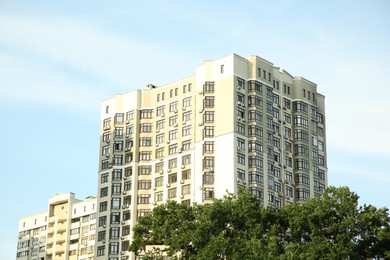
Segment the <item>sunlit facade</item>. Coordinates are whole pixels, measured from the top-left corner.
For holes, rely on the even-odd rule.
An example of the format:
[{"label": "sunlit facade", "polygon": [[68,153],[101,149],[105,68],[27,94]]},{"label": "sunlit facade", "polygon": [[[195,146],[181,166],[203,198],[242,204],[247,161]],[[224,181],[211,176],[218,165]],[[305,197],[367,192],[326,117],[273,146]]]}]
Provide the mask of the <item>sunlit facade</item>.
[{"label": "sunlit facade", "polygon": [[78,200],[73,193],[62,193],[49,198],[48,207],[48,211],[41,213],[25,217],[19,220],[17,251],[16,260],[70,260],[94,260],[95,239],[96,217],[96,207],[97,203],[95,197],[89,197],[84,200]]},{"label": "sunlit facade", "polygon": [[164,86],[148,85],[146,89],[118,95],[102,103],[97,218],[96,259],[124,260],[133,257],[127,250],[131,239],[132,229],[140,216],[144,216],[157,205],[173,200],[186,204],[211,202],[213,198],[220,198],[228,192],[233,193],[244,187],[257,197],[263,206],[281,207],[291,203],[301,203],[312,197],[320,196],[327,186],[327,165],[324,96],[318,93],[316,84],[301,77],[295,77],[266,60],[256,56],[245,58],[233,54],[218,60],[208,61],[196,68],[195,75]]}]

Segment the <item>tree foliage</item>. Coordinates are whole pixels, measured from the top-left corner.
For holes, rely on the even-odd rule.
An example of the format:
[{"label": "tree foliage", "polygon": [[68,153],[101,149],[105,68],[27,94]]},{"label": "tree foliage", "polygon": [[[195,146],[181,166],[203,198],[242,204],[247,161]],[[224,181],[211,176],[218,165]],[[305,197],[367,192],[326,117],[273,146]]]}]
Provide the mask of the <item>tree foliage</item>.
[{"label": "tree foliage", "polygon": [[191,207],[171,201],[154,209],[150,215],[140,218],[138,223],[134,228],[133,241],[129,249],[137,254],[142,254],[150,258],[157,259],[163,255],[186,259],[364,259],[383,258],[390,259],[390,220],[387,208],[379,208],[369,205],[358,206],[358,196],[346,187],[336,188],[331,186],[325,192],[322,198],[314,198],[303,204],[293,204],[280,209],[270,207],[262,208],[255,197],[251,195],[245,190],[241,190],[237,196],[229,194],[222,199],[215,199],[212,204],[195,205]]}]

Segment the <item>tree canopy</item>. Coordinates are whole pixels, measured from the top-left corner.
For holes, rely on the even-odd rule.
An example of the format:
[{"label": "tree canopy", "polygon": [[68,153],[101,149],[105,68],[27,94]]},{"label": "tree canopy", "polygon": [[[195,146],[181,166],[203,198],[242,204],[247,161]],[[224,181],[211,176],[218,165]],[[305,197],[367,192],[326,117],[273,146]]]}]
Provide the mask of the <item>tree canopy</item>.
[{"label": "tree canopy", "polygon": [[186,259],[362,259],[383,258],[390,259],[390,220],[387,208],[379,208],[369,205],[358,206],[358,195],[352,192],[346,187],[337,188],[329,187],[321,198],[313,198],[303,204],[292,204],[280,209],[271,207],[262,208],[257,199],[245,190],[241,190],[237,196],[230,194],[221,199],[215,199],[213,203],[189,206],[172,201],[154,208],[150,215],[140,218],[134,229],[133,240],[129,250],[149,258],[157,259],[163,255]]}]

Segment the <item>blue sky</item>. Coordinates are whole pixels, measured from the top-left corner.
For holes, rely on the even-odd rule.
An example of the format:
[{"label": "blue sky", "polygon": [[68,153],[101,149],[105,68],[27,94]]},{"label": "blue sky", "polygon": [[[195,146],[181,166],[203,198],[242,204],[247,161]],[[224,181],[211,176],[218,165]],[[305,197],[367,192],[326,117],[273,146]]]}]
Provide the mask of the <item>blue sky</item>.
[{"label": "blue sky", "polygon": [[346,185],[361,196],[360,203],[390,207],[390,177],[388,167],[390,159],[390,101],[390,88],[387,77],[390,66],[390,1],[133,1],[21,1],[1,0],[0,5],[0,109],[2,146],[0,158],[3,187],[0,192],[3,210],[0,219],[3,226],[0,238],[0,259],[15,259],[18,218],[46,210],[47,199],[57,193],[73,191],[79,199],[96,194],[99,138],[100,102],[121,93],[144,87],[148,84],[163,85],[194,74],[196,66],[209,59],[216,59],[234,53],[244,56],[258,55],[283,68],[293,75],[302,76],[318,84],[318,91],[326,96],[329,184],[337,186]]}]

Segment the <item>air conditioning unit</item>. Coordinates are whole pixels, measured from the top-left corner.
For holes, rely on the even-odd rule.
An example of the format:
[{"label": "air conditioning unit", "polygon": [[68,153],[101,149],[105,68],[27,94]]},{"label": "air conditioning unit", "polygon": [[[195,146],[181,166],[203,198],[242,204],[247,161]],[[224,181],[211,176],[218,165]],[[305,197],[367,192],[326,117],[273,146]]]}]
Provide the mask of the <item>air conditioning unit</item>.
[{"label": "air conditioning unit", "polygon": [[283,196],[283,193],[282,192],[278,192],[278,196]]},{"label": "air conditioning unit", "polygon": [[157,201],[156,203],[155,201],[151,204],[156,205],[157,205]]},{"label": "air conditioning unit", "polygon": [[122,205],[122,208],[125,209],[127,207],[124,205]]},{"label": "air conditioning unit", "polygon": [[203,93],[203,91],[199,91],[199,95],[202,95]]},{"label": "air conditioning unit", "polygon": [[125,180],[128,178],[125,176],[122,178]]},{"label": "air conditioning unit", "polygon": [[155,143],[157,144],[154,146],[159,147],[159,143]]},{"label": "air conditioning unit", "polygon": [[122,256],[125,252],[123,251],[121,251]]},{"label": "air conditioning unit", "polygon": [[170,144],[170,140],[169,141],[168,139],[167,144]]},{"label": "air conditioning unit", "polygon": [[131,122],[128,120],[127,119],[125,123],[128,124]]},{"label": "air conditioning unit", "polygon": [[198,126],[202,126],[203,124],[201,121],[199,124],[198,122]]},{"label": "air conditioning unit", "polygon": [[186,109],[186,107],[185,107],[182,108],[184,112]]},{"label": "air conditioning unit", "polygon": [[281,123],[282,122],[281,119],[278,119],[278,122]]},{"label": "air conditioning unit", "polygon": [[160,131],[160,129],[158,127],[156,130],[156,133],[159,133]]},{"label": "air conditioning unit", "polygon": [[240,182],[242,180],[239,178],[237,178],[237,182]]},{"label": "air conditioning unit", "polygon": [[184,169],[185,169],[185,165],[182,165],[181,168]]},{"label": "air conditioning unit", "polygon": [[238,117],[238,121],[241,121],[242,118],[240,117]]},{"label": "air conditioning unit", "polygon": [[287,121],[283,120],[283,124],[286,124],[286,122]]},{"label": "air conditioning unit", "polygon": [[183,199],[184,197],[184,195],[181,195],[180,198]]},{"label": "air conditioning unit", "polygon": [[102,240],[102,243],[105,244],[106,242],[106,240]]},{"label": "air conditioning unit", "polygon": [[167,172],[170,173],[171,171],[171,169],[168,169]]},{"label": "air conditioning unit", "polygon": [[199,109],[199,113],[202,113],[203,111],[203,109]]},{"label": "air conditioning unit", "polygon": [[286,107],[283,107],[283,110],[286,110]]},{"label": "air conditioning unit", "polygon": [[175,122],[174,127],[178,127],[178,124],[176,123]]},{"label": "air conditioning unit", "polygon": [[122,221],[122,225],[126,224],[125,223],[125,221]]},{"label": "air conditioning unit", "polygon": [[[123,240],[126,238],[123,236],[120,238]],[[120,253],[123,254],[123,251]]]},{"label": "air conditioning unit", "polygon": [[167,182],[166,187],[170,187],[170,184],[168,183]]},{"label": "air conditioning unit", "polygon": [[107,153],[106,156],[107,157],[111,156]]},{"label": "air conditioning unit", "polygon": [[183,121],[182,124],[185,125],[186,125],[186,121]]},{"label": "air conditioning unit", "polygon": [[156,187],[153,187],[153,190],[156,190]]},{"label": "air conditioning unit", "polygon": [[287,200],[290,200],[290,197],[286,197]]},{"label": "air conditioning unit", "polygon": [[184,180],[181,180],[180,183],[183,184],[184,184]]},{"label": "air conditioning unit", "polygon": [[106,228],[106,225],[103,225],[103,228]]},{"label": "air conditioning unit", "polygon": [[123,191],[123,195],[126,195],[128,193],[125,191]]},{"label": "air conditioning unit", "polygon": [[243,105],[242,104],[239,100],[238,105],[239,106]]},{"label": "air conditioning unit", "polygon": [[175,108],[174,113],[177,114],[178,112],[177,108],[176,110]]},{"label": "air conditioning unit", "polygon": [[126,134],[126,138],[129,138],[131,136],[128,134]]},{"label": "air conditioning unit", "polygon": [[163,173],[162,169],[160,172],[161,176]]}]

